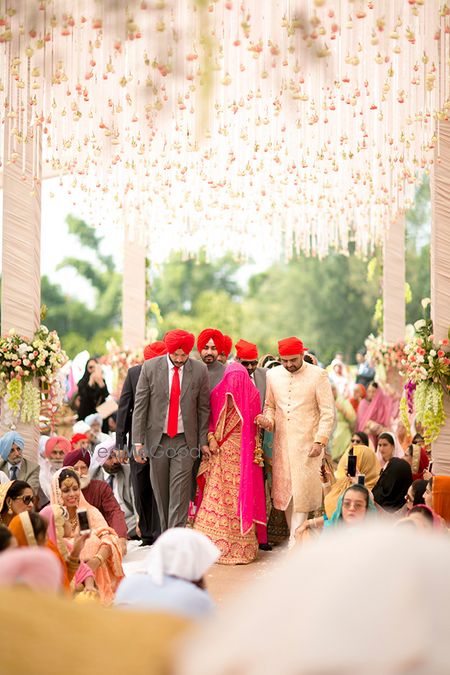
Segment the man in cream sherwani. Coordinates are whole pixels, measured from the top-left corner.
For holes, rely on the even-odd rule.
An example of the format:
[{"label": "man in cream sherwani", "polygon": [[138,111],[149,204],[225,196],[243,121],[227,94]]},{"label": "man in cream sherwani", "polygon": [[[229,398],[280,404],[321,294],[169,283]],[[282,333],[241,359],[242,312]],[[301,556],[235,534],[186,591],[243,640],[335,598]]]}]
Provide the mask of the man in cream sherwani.
[{"label": "man in cream sherwani", "polygon": [[295,531],[304,522],[309,512],[320,508],[322,504],[322,493],[320,470],[323,453],[333,429],[335,420],[335,403],[330,383],[326,372],[317,366],[304,362],[303,357],[305,349],[302,341],[293,336],[279,341],[279,353],[283,367],[267,371],[267,389],[263,414],[257,417],[258,424],[263,428],[274,433],[272,465],[272,495],[274,507],[285,512],[290,531],[289,547],[295,544]]}]

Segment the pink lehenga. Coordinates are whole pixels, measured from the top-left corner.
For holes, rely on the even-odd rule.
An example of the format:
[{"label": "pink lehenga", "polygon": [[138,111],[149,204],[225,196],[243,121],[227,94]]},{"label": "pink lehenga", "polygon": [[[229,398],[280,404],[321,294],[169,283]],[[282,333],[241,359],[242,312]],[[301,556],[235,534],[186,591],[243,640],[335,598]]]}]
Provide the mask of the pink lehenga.
[{"label": "pink lehenga", "polygon": [[245,369],[239,364],[231,364],[227,368],[224,378],[211,392],[211,426],[219,445],[219,453],[202,460],[197,479],[198,484],[197,509],[193,527],[206,534],[221,551],[221,556],[218,562],[224,564],[246,564],[255,560],[258,550],[258,543],[267,541],[264,485],[262,469],[255,461],[255,450],[257,429],[254,420],[260,409],[259,393],[251,381]]}]

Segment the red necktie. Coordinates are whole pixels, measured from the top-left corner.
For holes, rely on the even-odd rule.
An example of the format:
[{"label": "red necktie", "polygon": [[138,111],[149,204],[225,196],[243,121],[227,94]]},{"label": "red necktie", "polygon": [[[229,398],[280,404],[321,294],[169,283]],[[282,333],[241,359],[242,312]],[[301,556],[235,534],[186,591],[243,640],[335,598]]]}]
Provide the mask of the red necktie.
[{"label": "red necktie", "polygon": [[179,369],[178,367],[174,367],[170,396],[167,431],[168,436],[172,438],[178,434],[178,417],[180,401],[180,386]]}]

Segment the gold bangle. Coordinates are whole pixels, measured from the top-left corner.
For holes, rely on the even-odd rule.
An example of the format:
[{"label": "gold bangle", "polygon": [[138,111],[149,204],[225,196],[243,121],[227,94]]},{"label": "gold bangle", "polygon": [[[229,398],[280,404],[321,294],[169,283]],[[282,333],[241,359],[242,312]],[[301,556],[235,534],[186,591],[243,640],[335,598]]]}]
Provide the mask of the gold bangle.
[{"label": "gold bangle", "polygon": [[213,439],[217,440],[215,438],[215,434],[213,432],[209,432],[207,438],[209,443],[212,439]]}]

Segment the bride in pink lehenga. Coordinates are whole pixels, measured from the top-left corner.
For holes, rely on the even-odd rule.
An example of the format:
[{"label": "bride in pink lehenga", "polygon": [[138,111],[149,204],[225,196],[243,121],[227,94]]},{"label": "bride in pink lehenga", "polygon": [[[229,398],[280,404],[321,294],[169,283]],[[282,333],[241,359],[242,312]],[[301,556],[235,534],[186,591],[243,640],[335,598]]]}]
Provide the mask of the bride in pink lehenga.
[{"label": "bride in pink lehenga", "polygon": [[255,461],[255,453],[257,430],[254,420],[260,412],[260,397],[245,368],[241,364],[233,363],[227,367],[224,377],[211,393],[211,413],[210,436],[211,457],[203,459],[198,474],[197,512],[195,517],[194,528],[206,534],[221,551],[221,556],[218,562],[224,564],[244,564],[252,562],[257,557],[258,541],[266,542],[266,514],[263,473],[261,467]]}]

